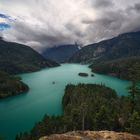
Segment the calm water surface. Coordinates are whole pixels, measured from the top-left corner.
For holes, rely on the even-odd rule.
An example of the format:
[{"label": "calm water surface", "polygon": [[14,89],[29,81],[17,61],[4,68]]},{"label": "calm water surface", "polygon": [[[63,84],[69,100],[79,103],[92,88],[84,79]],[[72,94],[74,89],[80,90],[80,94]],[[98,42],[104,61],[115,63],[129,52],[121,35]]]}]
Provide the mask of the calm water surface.
[{"label": "calm water surface", "polygon": [[[46,113],[50,115],[62,115],[61,101],[64,94],[64,90],[66,85],[69,83],[75,84],[82,83],[103,83],[108,86],[116,90],[119,95],[127,95],[126,87],[129,85],[129,82],[124,80],[120,80],[116,78],[109,76],[95,74],[95,77],[82,77],[78,76],[79,71],[80,72],[85,72],[89,74],[91,74],[91,70],[89,69],[87,65],[71,64],[64,64],[60,67],[46,69],[36,72],[26,74],[22,74],[20,75],[25,83],[29,85],[30,89],[30,90],[27,94],[23,94],[18,96],[0,100],[0,135],[4,136],[6,140],[12,140],[16,137],[15,136],[17,133],[30,130],[33,127],[34,123],[39,121],[44,115]],[[55,84],[52,83],[55,81]]]}]

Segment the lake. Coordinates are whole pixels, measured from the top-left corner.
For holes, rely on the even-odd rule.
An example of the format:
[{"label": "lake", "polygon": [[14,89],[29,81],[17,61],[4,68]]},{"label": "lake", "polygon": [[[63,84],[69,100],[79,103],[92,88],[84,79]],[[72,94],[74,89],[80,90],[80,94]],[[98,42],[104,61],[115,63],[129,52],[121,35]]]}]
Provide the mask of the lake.
[{"label": "lake", "polygon": [[[93,77],[90,76],[92,73],[90,69],[89,70],[88,65],[72,64],[63,64],[62,66],[54,68],[47,68],[40,71],[26,74],[22,74],[18,75],[22,78],[22,81],[26,83],[30,88],[30,92],[13,97],[12,97],[0,100],[0,135],[4,136],[5,140],[14,140],[16,134],[20,132],[28,131],[33,127],[35,122],[37,122],[42,119],[45,113],[49,114],[50,115],[61,115],[62,113],[61,103],[64,92],[65,86],[70,83],[74,84],[83,83],[95,83],[100,84],[102,83],[109,87],[110,87],[116,90],[116,92],[120,95],[127,95],[127,91],[126,89],[129,84],[129,81],[119,79],[114,77],[97,74]],[[81,77],[77,75],[81,72],[89,73],[89,77]]]}]

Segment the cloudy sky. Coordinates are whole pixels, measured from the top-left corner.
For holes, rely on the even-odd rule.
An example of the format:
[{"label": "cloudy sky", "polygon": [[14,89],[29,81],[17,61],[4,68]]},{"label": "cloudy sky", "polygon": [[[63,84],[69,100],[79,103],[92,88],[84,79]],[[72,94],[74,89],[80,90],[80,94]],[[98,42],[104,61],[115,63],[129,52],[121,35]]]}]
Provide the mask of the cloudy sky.
[{"label": "cloudy sky", "polygon": [[140,30],[140,0],[0,0],[0,34],[5,40],[17,42],[28,45],[32,47],[37,50],[41,51],[41,49],[47,47],[51,47],[55,45],[67,44],[71,44],[77,42],[84,45],[92,43],[115,36],[121,33]]}]

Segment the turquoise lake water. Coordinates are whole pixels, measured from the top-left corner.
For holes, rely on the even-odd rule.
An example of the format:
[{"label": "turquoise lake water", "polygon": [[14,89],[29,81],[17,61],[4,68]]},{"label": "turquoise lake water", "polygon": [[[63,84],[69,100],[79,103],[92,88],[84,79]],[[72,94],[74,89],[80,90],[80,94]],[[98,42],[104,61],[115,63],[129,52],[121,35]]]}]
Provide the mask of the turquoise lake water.
[{"label": "turquoise lake water", "polygon": [[[47,68],[40,71],[26,74],[21,74],[22,79],[25,83],[29,85],[30,89],[28,93],[0,100],[0,135],[4,136],[5,140],[14,140],[16,134],[20,132],[29,131],[34,125],[34,123],[39,121],[44,115],[46,113],[50,115],[62,115],[61,101],[64,94],[64,90],[66,85],[69,83],[75,84],[82,83],[95,83],[99,84],[103,83],[107,86],[112,88],[116,90],[116,92],[120,95],[127,95],[127,91],[126,88],[129,84],[129,82],[124,80],[122,80],[109,76],[95,74],[95,78],[90,76],[92,72],[91,71],[88,67],[88,65],[72,64],[63,64],[62,66],[54,68]],[[80,72],[85,72],[89,74],[89,76],[87,77],[82,77],[78,76],[79,71]],[[55,84],[52,83],[55,82]]]}]

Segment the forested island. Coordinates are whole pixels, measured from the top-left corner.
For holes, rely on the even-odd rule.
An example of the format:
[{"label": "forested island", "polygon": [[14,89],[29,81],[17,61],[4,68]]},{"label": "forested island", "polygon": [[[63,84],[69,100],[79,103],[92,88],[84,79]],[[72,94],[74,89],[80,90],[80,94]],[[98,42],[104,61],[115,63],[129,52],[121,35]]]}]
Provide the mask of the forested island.
[{"label": "forested island", "polygon": [[84,73],[82,72],[78,74],[79,76],[86,77],[88,76],[88,73]]},{"label": "forested island", "polygon": [[27,92],[29,89],[29,87],[21,81],[20,77],[8,75],[10,74],[3,72],[0,71],[0,98],[3,98],[11,96],[20,94],[24,92]]}]

